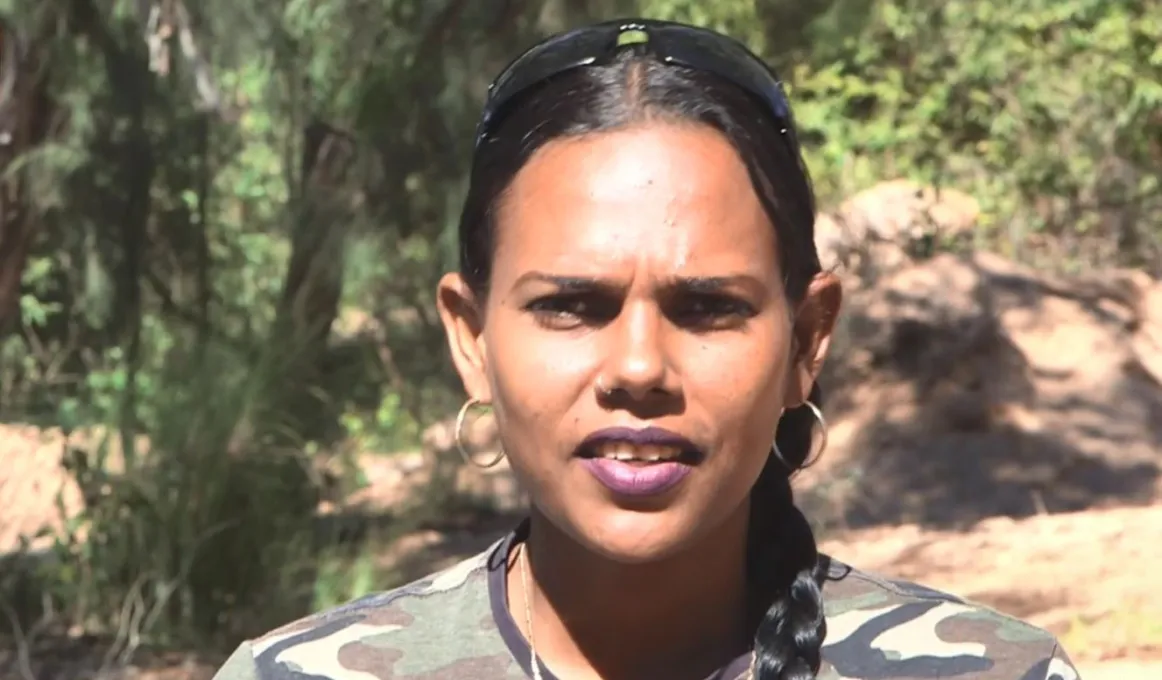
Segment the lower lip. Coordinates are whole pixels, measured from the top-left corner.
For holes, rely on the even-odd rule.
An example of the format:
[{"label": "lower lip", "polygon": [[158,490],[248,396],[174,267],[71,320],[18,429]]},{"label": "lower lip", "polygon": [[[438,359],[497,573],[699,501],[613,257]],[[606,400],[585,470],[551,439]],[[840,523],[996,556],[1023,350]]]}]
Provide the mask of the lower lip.
[{"label": "lower lip", "polygon": [[582,460],[583,465],[596,479],[612,492],[619,495],[640,497],[653,496],[666,492],[681,482],[692,470],[691,466],[676,462],[664,462],[641,464],[633,464],[606,458],[588,458]]}]

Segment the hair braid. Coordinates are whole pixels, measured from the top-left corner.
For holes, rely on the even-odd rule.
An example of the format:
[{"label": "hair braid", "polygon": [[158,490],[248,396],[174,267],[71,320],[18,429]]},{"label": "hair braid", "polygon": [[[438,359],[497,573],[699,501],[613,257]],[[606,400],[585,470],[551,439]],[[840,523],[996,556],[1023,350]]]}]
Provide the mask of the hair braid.
[{"label": "hair braid", "polygon": [[[826,633],[821,586],[823,574],[812,529],[801,511],[794,505],[789,476],[803,466],[812,446],[814,416],[807,407],[800,407],[786,412],[780,423],[776,438],[779,455],[772,451],[752,494],[748,552],[750,579],[756,610],[751,616],[754,623],[755,680],[812,680],[821,666],[821,650]],[[811,393],[812,402],[819,404],[822,392],[816,384]]]}]

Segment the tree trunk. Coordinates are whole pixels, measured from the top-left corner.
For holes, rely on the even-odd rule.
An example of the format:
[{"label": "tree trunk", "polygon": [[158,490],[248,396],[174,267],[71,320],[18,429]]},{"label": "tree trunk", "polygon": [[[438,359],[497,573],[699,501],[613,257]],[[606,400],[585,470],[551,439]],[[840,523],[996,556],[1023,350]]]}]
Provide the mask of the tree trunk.
[{"label": "tree trunk", "polygon": [[316,440],[328,429],[332,410],[319,397],[322,379],[321,366],[325,359],[331,327],[338,315],[342,288],[344,253],[347,226],[351,218],[345,184],[356,153],[354,139],[320,122],[314,122],[304,129],[304,149],[301,168],[302,184],[293,216],[291,254],[270,346],[277,352],[282,389],[278,390],[277,411],[287,431],[299,439]]},{"label": "tree trunk", "polygon": [[11,166],[43,141],[46,135],[51,111],[46,88],[46,79],[37,62],[37,56],[32,49],[7,23],[0,20],[0,337],[17,327],[20,314],[21,283],[30,247],[35,236],[36,221],[27,204],[22,172],[9,173]]}]

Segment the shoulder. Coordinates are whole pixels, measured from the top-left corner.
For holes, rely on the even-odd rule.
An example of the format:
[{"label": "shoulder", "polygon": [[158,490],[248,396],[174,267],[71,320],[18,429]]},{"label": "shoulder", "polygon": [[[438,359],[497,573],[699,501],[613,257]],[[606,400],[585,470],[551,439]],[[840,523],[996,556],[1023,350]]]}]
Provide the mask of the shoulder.
[{"label": "shoulder", "polygon": [[1027,623],[968,600],[914,583],[873,575],[832,560],[824,590],[827,627],[824,657],[833,675],[820,674],[820,678],[886,678],[941,677],[980,680],[1078,680],[1079,675],[1053,635]]},{"label": "shoulder", "polygon": [[315,680],[338,680],[350,677],[410,677],[440,669],[461,671],[457,677],[505,678],[510,676],[511,657],[492,621],[488,584],[489,561],[497,552],[498,543],[486,551],[445,570],[393,590],[378,593],[298,620],[241,645],[215,676],[214,680],[286,680],[309,677]]}]

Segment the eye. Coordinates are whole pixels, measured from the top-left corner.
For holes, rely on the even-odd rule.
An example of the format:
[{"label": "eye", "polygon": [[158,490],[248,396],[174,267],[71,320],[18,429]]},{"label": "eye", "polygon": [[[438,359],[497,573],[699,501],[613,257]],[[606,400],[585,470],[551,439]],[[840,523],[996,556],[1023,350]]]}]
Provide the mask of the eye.
[{"label": "eye", "polygon": [[525,305],[525,309],[533,314],[541,324],[547,327],[561,329],[572,328],[584,325],[598,325],[608,322],[617,316],[618,306],[616,301],[607,299],[595,294],[564,294],[541,297]]},{"label": "eye", "polygon": [[688,328],[699,330],[710,330],[731,328],[740,325],[757,313],[753,305],[739,298],[723,294],[687,294],[675,301],[669,315],[678,324]]}]

